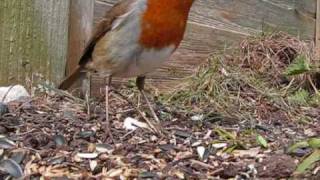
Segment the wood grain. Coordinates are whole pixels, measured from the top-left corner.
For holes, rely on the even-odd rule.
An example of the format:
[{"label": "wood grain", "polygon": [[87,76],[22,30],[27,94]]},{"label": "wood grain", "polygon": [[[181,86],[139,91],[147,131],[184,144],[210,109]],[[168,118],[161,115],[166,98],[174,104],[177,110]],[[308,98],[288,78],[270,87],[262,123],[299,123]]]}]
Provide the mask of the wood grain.
[{"label": "wood grain", "polygon": [[64,76],[68,46],[68,28],[69,0],[1,0],[0,3],[0,85],[6,85],[16,83],[28,84],[37,79],[43,79],[58,83]]},{"label": "wood grain", "polygon": [[69,23],[69,39],[68,58],[66,70],[66,75],[68,75],[73,72],[78,65],[79,60],[81,57],[83,49],[84,51],[85,46],[91,35],[93,27],[94,9],[94,0],[71,0]]},{"label": "wood grain", "polygon": [[[197,0],[191,12],[187,31],[183,42],[178,50],[165,65],[154,73],[149,74],[148,78],[153,85],[162,89],[169,89],[193,73],[201,63],[205,62],[209,54],[228,49],[246,37],[264,32],[270,32],[278,30],[286,31],[292,34],[299,36],[304,39],[314,39],[315,29],[315,10],[316,0],[292,1],[294,0],[268,0],[264,1],[258,0]],[[96,0],[95,5],[95,23],[97,23],[103,14],[114,4],[119,0]],[[104,81],[96,76],[93,85],[95,90],[102,86]],[[127,79],[117,80],[124,83]]]},{"label": "wood grain", "polygon": [[[95,23],[99,20],[104,13],[119,0],[10,0],[0,0],[0,86],[15,83],[28,83],[39,77],[52,82],[57,83],[76,66],[81,50],[91,31],[92,15]],[[191,12],[186,35],[183,42],[178,50],[164,66],[154,73],[148,75],[152,84],[162,88],[170,88],[194,72],[200,64],[204,62],[210,53],[227,50],[244,38],[251,35],[278,30],[287,31],[304,39],[319,41],[319,23],[316,27],[317,7],[317,0],[221,0],[197,0]],[[97,78],[95,90],[104,82]]]}]

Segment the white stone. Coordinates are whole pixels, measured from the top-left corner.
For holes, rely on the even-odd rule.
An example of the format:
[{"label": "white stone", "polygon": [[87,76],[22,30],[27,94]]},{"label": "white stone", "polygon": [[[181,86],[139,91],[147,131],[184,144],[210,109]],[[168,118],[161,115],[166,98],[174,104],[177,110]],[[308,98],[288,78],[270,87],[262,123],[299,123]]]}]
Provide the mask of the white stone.
[{"label": "white stone", "polygon": [[[0,101],[4,100],[2,102],[6,104],[13,101],[18,100],[21,98],[26,97],[30,97],[30,95],[26,89],[21,85],[13,85],[15,86],[4,87],[0,87]],[[4,96],[6,98],[3,100]]]}]

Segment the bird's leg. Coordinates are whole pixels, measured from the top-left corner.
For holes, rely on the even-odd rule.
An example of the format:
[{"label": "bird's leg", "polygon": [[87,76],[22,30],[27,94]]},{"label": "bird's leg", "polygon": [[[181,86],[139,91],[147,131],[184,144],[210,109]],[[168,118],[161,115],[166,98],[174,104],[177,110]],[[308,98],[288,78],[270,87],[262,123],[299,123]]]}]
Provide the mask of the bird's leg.
[{"label": "bird's leg", "polygon": [[145,80],[145,76],[139,76],[138,78],[137,76],[136,83],[136,84],[139,90],[143,97],[146,101],[149,108],[156,122],[160,123],[160,121],[153,108],[145,93],[144,88]]},{"label": "bird's leg", "polygon": [[[105,131],[106,135],[107,135],[112,139],[110,140],[114,141],[113,136],[111,132],[110,124],[109,113],[109,91],[112,79],[112,78],[113,77],[109,76],[105,79],[107,79],[107,82],[105,88],[105,100],[106,116]],[[107,138],[107,136],[105,139],[106,142]]]}]

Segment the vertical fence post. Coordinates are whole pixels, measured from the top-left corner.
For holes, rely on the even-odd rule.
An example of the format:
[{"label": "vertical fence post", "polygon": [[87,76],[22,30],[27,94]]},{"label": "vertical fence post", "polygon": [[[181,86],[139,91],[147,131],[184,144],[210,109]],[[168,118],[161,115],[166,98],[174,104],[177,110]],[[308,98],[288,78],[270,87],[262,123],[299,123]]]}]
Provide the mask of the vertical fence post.
[{"label": "vertical fence post", "polygon": [[320,0],[317,0],[316,18],[316,32],[315,37],[316,53],[316,58],[320,60]]},{"label": "vertical fence post", "polygon": [[92,32],[94,13],[94,0],[71,0],[70,12],[69,29],[69,43],[67,63],[66,72],[67,75],[71,73],[77,66],[83,50],[85,46],[85,45],[89,39]]}]

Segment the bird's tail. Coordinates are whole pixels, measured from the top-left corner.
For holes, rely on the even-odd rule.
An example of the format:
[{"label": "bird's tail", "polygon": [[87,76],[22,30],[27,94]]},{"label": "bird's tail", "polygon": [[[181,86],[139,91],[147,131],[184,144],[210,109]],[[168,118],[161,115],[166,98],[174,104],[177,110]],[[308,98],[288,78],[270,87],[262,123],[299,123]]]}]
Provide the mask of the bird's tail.
[{"label": "bird's tail", "polygon": [[77,80],[81,77],[82,71],[83,68],[80,65],[76,70],[66,78],[59,84],[58,88],[62,90],[66,90],[70,88],[76,81]]}]

